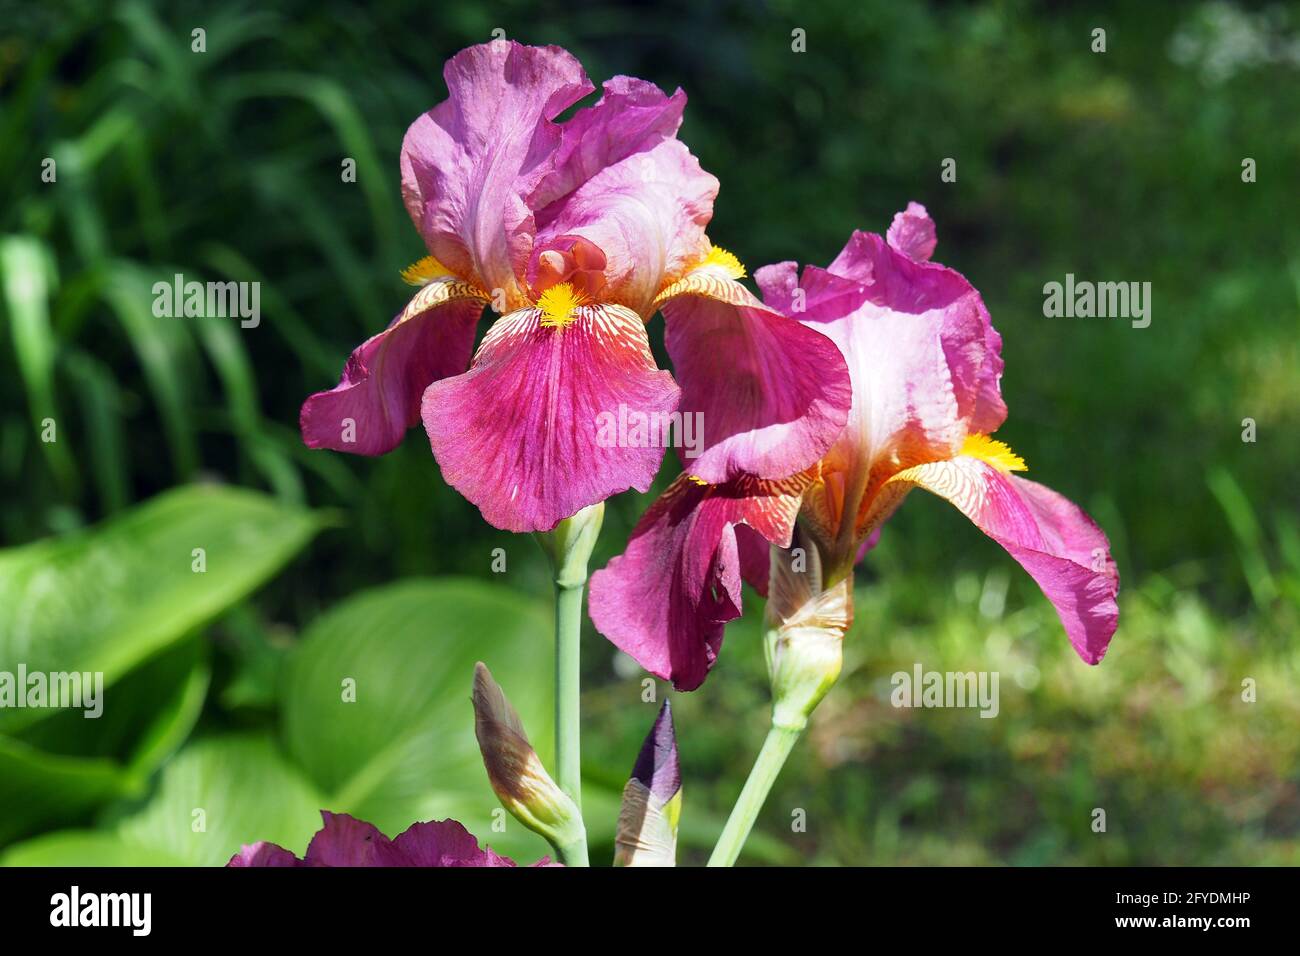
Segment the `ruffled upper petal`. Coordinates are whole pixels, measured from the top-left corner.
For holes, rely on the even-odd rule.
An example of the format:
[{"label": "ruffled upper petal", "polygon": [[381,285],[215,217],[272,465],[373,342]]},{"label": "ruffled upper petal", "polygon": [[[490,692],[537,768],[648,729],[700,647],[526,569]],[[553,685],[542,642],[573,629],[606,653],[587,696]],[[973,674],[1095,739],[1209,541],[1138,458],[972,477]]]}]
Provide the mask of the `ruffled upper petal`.
[{"label": "ruffled upper petal", "polygon": [[834,343],[819,332],[766,307],[719,265],[704,264],[664,290],[658,298],[666,321],[666,344],[682,389],[682,412],[699,414],[703,429],[703,453],[683,461],[688,471],[708,483],[721,484],[745,475],[780,479],[810,467],[830,449],[845,425],[852,398],[848,369]]},{"label": "ruffled upper petal", "polygon": [[[759,271],[758,280],[769,302],[832,339],[845,358],[852,381],[852,408],[847,426],[822,462],[822,482],[808,493],[808,512],[819,534],[831,537],[866,506],[890,476],[914,464],[948,458],[957,453],[968,432],[993,430],[1006,416],[998,385],[1002,369],[999,340],[978,292],[957,272],[898,251],[878,235],[856,232],[829,268],[807,267],[795,285],[793,264],[785,263]],[[919,257],[927,253],[932,226],[922,207],[914,204],[895,221],[894,241]],[[840,539],[856,548],[863,528]]]},{"label": "ruffled upper petal", "polygon": [[595,628],[652,673],[671,681],[678,690],[691,690],[702,684],[720,649],[725,624],[741,614],[740,559],[736,532],[744,525],[778,546],[788,547],[802,491],[811,479],[804,473],[782,481],[743,479],[720,486],[705,486],[681,474],[639,520],[625,552],[591,577],[589,605]]},{"label": "ruffled upper petal", "polygon": [[[983,531],[1004,547],[1031,575],[1055,607],[1073,647],[1085,663],[1099,664],[1117,627],[1119,575],[1106,536],[1085,512],[1066,498],[1040,484],[1003,472],[980,458],[963,455],[948,461],[928,463],[903,471],[889,482],[890,492],[918,485],[949,500]],[[888,505],[883,501],[877,507],[883,512]]]},{"label": "ruffled upper petal", "polygon": [[935,226],[925,207],[919,203],[909,202],[907,209],[895,215],[887,233],[887,241],[890,246],[916,261],[928,261],[932,255],[937,243],[937,238]]},{"label": "ruffled upper petal", "polygon": [[575,308],[571,321],[561,328],[542,326],[539,309],[523,309],[499,319],[487,333],[468,373],[434,383],[423,396],[423,418],[434,454],[448,483],[479,507],[486,521],[510,531],[548,530],[581,509],[629,488],[648,489],[663,456],[662,426],[677,407],[680,392],[669,373],[657,370],[640,317],[621,306],[592,305]]},{"label": "ruffled upper petal", "polygon": [[[581,236],[600,248],[606,257],[603,299],[621,304],[649,318],[656,294],[709,250],[704,229],[711,217],[719,181],[704,171],[683,143],[665,134],[679,122],[684,94],[668,99],[651,84],[636,83],[637,99],[651,99],[650,90],[662,100],[660,114],[647,106],[633,107],[636,133],[640,135],[634,146],[606,126],[622,131],[622,105],[634,99],[628,92],[615,96],[607,86],[606,100],[591,109],[600,111],[600,117],[587,120],[583,128],[586,140],[595,140],[600,148],[590,150],[576,149],[572,165],[592,174],[573,190],[536,210],[537,242],[533,257],[539,256],[557,236]],[[532,201],[541,202],[559,182],[567,184],[574,171],[563,168],[564,176],[546,182]],[[600,158],[611,159],[626,154],[592,172]],[[658,123],[637,116],[640,112],[650,112]]]},{"label": "ruffled upper petal", "polygon": [[433,281],[423,288],[385,330],[362,344],[349,357],[338,385],[332,390],[315,393],[306,400],[300,412],[300,428],[305,445],[372,456],[382,454],[399,445],[406,431],[419,421],[420,400],[426,387],[435,380],[462,373],[469,363],[477,323],[484,309],[478,288],[460,280],[447,278]]},{"label": "ruffled upper petal", "polygon": [[443,69],[450,97],[417,119],[408,130],[401,151],[402,192],[406,207],[432,254],[464,279],[476,279],[487,291],[504,290],[508,307],[522,306],[526,298],[523,280],[536,226],[525,198],[546,171],[563,134],[553,118],[594,89],[577,60],[559,47],[529,47],[513,42],[495,41],[461,50]]}]

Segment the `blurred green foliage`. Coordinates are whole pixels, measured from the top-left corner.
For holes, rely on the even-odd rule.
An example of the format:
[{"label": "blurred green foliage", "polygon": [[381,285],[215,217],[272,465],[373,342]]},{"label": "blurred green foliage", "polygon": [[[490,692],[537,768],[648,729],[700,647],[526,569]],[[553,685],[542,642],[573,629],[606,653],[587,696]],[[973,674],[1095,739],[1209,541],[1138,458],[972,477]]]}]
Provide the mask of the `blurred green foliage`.
[{"label": "blurred green foliage", "polygon": [[[346,353],[405,303],[398,270],[423,252],[398,199],[397,153],[406,124],[443,97],[441,62],[500,27],[514,40],[567,46],[597,82],[617,72],[641,76],[691,96],[682,136],[723,185],[710,234],[752,268],[788,257],[825,265],[856,227],[879,232],[909,199],[926,203],[939,226],[938,260],[962,270],[982,292],[1004,341],[1007,439],[1041,480],[1088,507],[1112,536],[1124,581],[1122,626],[1104,665],[1091,670],[1074,659],[1047,604],[1011,560],[941,501],[913,495],[862,572],[846,672],[783,776],[762,820],[761,859],[829,863],[1297,863],[1300,822],[1300,521],[1300,242],[1295,215],[1300,148],[1300,16],[1294,8],[1171,3],[668,2],[652,8],[599,3],[212,3],[72,0],[57,5],[0,3],[0,542],[13,547],[92,524],[175,486],[203,478],[266,491],[285,509],[330,508],[340,522],[249,600],[232,590],[215,624],[198,614],[183,634],[139,640],[152,657],[124,678],[167,712],[98,741],[57,717],[0,743],[0,757],[81,798],[53,804],[24,831],[101,824],[100,850],[110,858],[150,775],[161,764],[180,788],[216,753],[222,766],[258,767],[280,733],[282,663],[314,620],[355,594],[411,575],[492,578],[531,600],[547,598],[544,564],[532,543],[492,529],[440,479],[421,432],[380,460],[304,450],[295,427],[302,398],[335,382]],[[687,787],[684,828],[725,815],[762,737],[766,695],[752,599],[705,688],[677,700]],[[586,635],[585,764],[594,785],[621,786],[654,710],[600,637]],[[919,660],[929,669],[1002,671],[1002,715],[892,709],[888,675]],[[153,318],[149,286],[173,276],[261,281],[263,323]],[[1065,276],[1153,283],[1153,323],[1042,317],[1042,285]],[[610,503],[596,565],[618,550],[647,499],[631,493]],[[201,753],[166,762],[194,725]],[[1094,806],[1108,810],[1105,836],[1087,828]],[[790,833],[792,808],[807,810],[808,832]],[[1258,704],[1240,701],[1242,679],[1257,681]],[[509,555],[506,575],[489,572],[496,547]],[[940,182],[943,159],[957,160],[957,182]],[[190,52],[193,28],[206,30],[207,52]],[[1093,28],[1107,30],[1106,53],[1091,52]],[[357,182],[341,180],[344,157],[357,160]],[[1245,417],[1257,421],[1257,442],[1240,440]],[[1257,182],[1242,182],[1243,158],[1256,160]],[[44,159],[56,160],[57,183],[41,181]],[[806,53],[791,52],[794,29],[806,31]],[[58,441],[41,441],[45,419],[56,421]]]}]

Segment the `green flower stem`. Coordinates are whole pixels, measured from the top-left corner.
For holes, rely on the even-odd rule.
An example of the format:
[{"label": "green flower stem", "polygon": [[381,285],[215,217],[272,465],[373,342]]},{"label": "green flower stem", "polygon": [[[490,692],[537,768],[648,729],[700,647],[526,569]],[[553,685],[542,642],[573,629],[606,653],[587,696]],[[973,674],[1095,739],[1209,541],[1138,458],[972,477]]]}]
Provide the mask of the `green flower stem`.
[{"label": "green flower stem", "polygon": [[581,810],[580,717],[580,644],[583,586],[569,587],[556,585],[556,633],[557,637],[555,678],[556,684],[555,709],[556,731],[556,776],[558,784],[571,797]]},{"label": "green flower stem", "polygon": [[[599,532],[603,515],[603,503],[598,503],[561,522],[554,530],[538,535],[538,541],[551,560],[554,576],[556,603],[555,733],[556,753],[556,782],[581,810],[580,697],[580,647],[583,595],[588,573],[588,560]],[[578,838],[556,849],[562,862],[570,866],[589,866],[585,827],[580,827]]]},{"label": "green flower stem", "polygon": [[787,727],[772,726],[707,865],[712,867],[733,866],[779,773],[800,735],[802,730]]}]

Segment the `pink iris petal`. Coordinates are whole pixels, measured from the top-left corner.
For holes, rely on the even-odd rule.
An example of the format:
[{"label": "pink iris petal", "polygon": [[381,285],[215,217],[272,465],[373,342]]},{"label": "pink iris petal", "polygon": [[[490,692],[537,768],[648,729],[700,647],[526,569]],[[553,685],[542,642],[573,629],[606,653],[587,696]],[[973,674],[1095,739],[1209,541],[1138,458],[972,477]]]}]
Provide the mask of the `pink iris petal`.
[{"label": "pink iris petal", "polygon": [[738,556],[742,579],[757,591],[762,597],[767,597],[770,573],[770,542],[746,524],[734,525],[737,542]]},{"label": "pink iris petal", "polygon": [[890,246],[912,259],[918,261],[929,261],[937,244],[937,238],[935,226],[925,207],[917,202],[909,202],[907,209],[895,215],[887,233],[887,241]]},{"label": "pink iris petal", "polygon": [[393,846],[403,859],[404,865],[423,867],[515,867],[514,861],[487,848],[480,849],[477,840],[458,821],[450,820],[417,822],[393,839]]},{"label": "pink iris petal", "polygon": [[551,157],[548,165],[539,171],[528,197],[530,209],[543,209],[572,192],[605,169],[674,137],[681,123],[687,96],[679,89],[670,98],[654,84],[631,77],[615,76],[603,84],[602,97],[596,104],[579,110],[563,124],[561,142]]},{"label": "pink iris petal", "polygon": [[834,343],[818,331],[766,308],[738,282],[706,266],[666,290],[661,307],[666,320],[666,345],[683,390],[682,413],[699,415],[703,428],[703,451],[697,458],[683,457],[686,469],[706,482],[720,484],[746,475],[777,479],[797,473],[822,458],[843,429],[852,399],[849,373]]},{"label": "pink iris petal", "polygon": [[744,478],[723,486],[703,486],[682,474],[644,514],[634,530],[625,552],[591,577],[589,611],[597,629],[650,672],[671,681],[678,690],[693,690],[703,682],[719,653],[725,624],[741,615],[741,579],[737,532],[743,524],[772,543],[788,547],[799,504],[799,495],[809,480],[805,474],[776,483]]},{"label": "pink iris petal", "polygon": [[634,155],[601,171],[572,193],[537,213],[539,247],[555,235],[580,235],[598,246],[607,258],[602,299],[622,304],[648,318],[656,295],[669,280],[683,273],[689,264],[700,259],[709,249],[704,228],[711,216],[718,180],[703,171],[683,143],[666,139],[652,149]]},{"label": "pink iris petal", "polygon": [[[575,309],[573,322],[562,328],[541,326],[537,309],[524,309],[503,317],[489,330],[468,373],[434,383],[423,396],[423,418],[434,454],[448,483],[479,507],[486,521],[510,531],[548,530],[581,509],[627,489],[647,490],[663,456],[661,429],[634,429],[636,416],[665,423],[681,395],[670,374],[656,368],[640,317],[618,306],[586,306]],[[611,433],[607,425],[621,418],[630,425]]]},{"label": "pink iris petal", "polygon": [[949,461],[929,463],[900,474],[894,481],[919,485],[949,500],[983,531],[1004,547],[1029,573],[1055,607],[1072,645],[1085,663],[1099,664],[1117,627],[1119,576],[1104,533],[1081,508],[1045,486],[1001,471],[976,457],[960,456]]},{"label": "pink iris petal", "polygon": [[[823,461],[824,486],[813,493],[810,508],[826,522],[840,522],[843,509],[854,509],[869,499],[890,475],[910,465],[953,456],[971,431],[992,430],[1006,415],[998,384],[1001,373],[1000,342],[978,292],[957,272],[935,264],[915,260],[891,247],[878,235],[856,232],[828,269],[806,268],[796,286],[794,264],[784,263],[760,270],[756,277],[769,301],[832,338],[845,358],[853,383],[853,405],[848,425]],[[913,236],[927,232],[915,205],[909,209],[907,228],[895,230]]]},{"label": "pink iris petal", "polygon": [[[312,839],[303,860],[299,860],[291,852],[273,844],[263,842],[243,847],[228,863],[229,867],[514,867],[516,862],[487,848],[480,848],[476,839],[458,822],[451,820],[416,823],[391,841],[375,827],[348,815],[322,811],[323,827]],[[532,866],[552,866],[549,858],[544,857]]]},{"label": "pink iris petal", "polygon": [[562,143],[551,159],[550,169],[529,196],[529,205],[535,212],[538,251],[558,236],[579,235],[597,245],[607,257],[605,297],[649,317],[655,293],[708,251],[704,228],[710,219],[719,181],[701,169],[697,159],[675,138],[687,97],[679,90],[670,97],[653,84],[621,75],[606,82],[601,100],[564,123]]},{"label": "pink iris petal", "polygon": [[300,414],[301,433],[306,446],[367,455],[384,454],[399,445],[406,431],[419,421],[420,400],[426,387],[435,380],[462,373],[469,364],[477,322],[483,312],[482,302],[458,300],[445,303],[403,320],[401,313],[388,328],[353,351],[346,364],[339,384],[332,390],[315,393],[304,402]]},{"label": "pink iris petal", "polygon": [[402,190],[406,207],[432,254],[462,278],[478,280],[485,290],[505,289],[508,303],[523,303],[522,282],[536,227],[524,197],[561,141],[561,128],[551,120],[594,88],[575,58],[558,47],[526,47],[513,42],[496,41],[462,50],[443,67],[450,97],[416,120],[408,130],[401,151]]},{"label": "pink iris petal", "polygon": [[239,852],[232,857],[226,866],[237,868],[287,868],[302,867],[307,865],[289,851],[277,845],[263,841],[254,844],[242,846]]},{"label": "pink iris petal", "polygon": [[304,858],[308,866],[341,867],[368,867],[400,865],[400,857],[389,839],[372,825],[348,815],[321,811],[325,826],[312,837]]}]

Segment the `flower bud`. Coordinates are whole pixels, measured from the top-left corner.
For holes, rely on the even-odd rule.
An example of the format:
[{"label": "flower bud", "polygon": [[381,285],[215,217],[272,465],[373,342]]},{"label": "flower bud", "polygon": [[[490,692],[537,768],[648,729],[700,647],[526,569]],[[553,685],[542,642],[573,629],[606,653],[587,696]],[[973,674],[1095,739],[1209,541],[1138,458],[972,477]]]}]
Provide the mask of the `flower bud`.
[{"label": "flower bud", "polygon": [[581,587],[587,579],[587,564],[603,522],[604,502],[598,502],[563,520],[551,531],[537,533],[536,538],[551,562],[555,578],[555,583],[561,587]]},{"label": "flower bud", "polygon": [[491,785],[502,805],[525,826],[544,837],[561,853],[585,835],[581,814],[573,800],[554,782],[528,740],[518,715],[484,664],[480,662],[476,664],[472,698],[475,714],[475,731]]},{"label": "flower bud", "polygon": [[798,731],[805,727],[809,716],[838,678],[842,664],[842,639],[852,620],[852,572],[824,591],[820,554],[817,547],[806,547],[806,564],[796,571],[789,552],[773,547],[765,632],[765,649],[773,696],[773,726]]},{"label": "flower bud", "polygon": [[677,833],[681,804],[681,775],[670,702],[665,700],[653,727],[645,741],[624,791],[616,832],[614,866],[675,866]]}]

